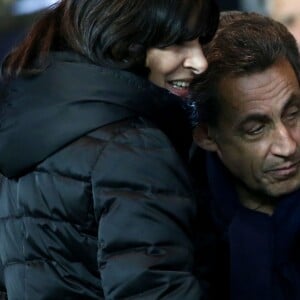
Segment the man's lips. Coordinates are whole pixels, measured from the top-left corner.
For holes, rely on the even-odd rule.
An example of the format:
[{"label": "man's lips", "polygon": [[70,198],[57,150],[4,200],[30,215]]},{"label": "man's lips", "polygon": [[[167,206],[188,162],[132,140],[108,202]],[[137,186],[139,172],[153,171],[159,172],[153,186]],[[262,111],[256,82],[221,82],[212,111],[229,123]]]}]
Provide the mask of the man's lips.
[{"label": "man's lips", "polygon": [[283,165],[272,168],[267,170],[266,173],[270,174],[274,177],[278,179],[283,179],[294,175],[297,173],[299,166],[299,161],[292,163],[287,163]]}]

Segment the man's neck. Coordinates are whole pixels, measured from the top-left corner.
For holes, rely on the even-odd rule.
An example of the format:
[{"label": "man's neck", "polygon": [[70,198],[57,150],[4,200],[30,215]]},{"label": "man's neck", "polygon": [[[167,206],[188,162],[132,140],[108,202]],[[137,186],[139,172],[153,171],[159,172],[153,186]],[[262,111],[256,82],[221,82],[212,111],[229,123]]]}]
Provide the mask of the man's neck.
[{"label": "man's neck", "polygon": [[237,186],[237,191],[240,203],[247,208],[251,210],[257,211],[271,216],[273,214],[275,207],[276,200],[274,198],[273,200],[266,196],[262,196],[255,194],[251,193],[247,190],[240,186]]}]

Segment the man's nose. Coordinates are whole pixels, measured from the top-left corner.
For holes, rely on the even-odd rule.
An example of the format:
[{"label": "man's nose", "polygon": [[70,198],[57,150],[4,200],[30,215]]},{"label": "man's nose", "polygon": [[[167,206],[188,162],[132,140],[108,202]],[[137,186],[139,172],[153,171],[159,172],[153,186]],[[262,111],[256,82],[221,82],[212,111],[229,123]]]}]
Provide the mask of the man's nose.
[{"label": "man's nose", "polygon": [[285,125],[281,125],[277,128],[276,132],[273,137],[274,139],[272,146],[272,151],[273,155],[284,157],[289,157],[293,155],[296,152],[297,148],[297,144],[292,135],[289,129],[284,126]]},{"label": "man's nose", "polygon": [[189,42],[188,48],[186,54],[186,56],[183,63],[184,68],[188,68],[189,69],[196,75],[200,74],[206,70],[208,66],[208,64],[203,52],[201,45],[200,45],[198,40],[194,40]]}]

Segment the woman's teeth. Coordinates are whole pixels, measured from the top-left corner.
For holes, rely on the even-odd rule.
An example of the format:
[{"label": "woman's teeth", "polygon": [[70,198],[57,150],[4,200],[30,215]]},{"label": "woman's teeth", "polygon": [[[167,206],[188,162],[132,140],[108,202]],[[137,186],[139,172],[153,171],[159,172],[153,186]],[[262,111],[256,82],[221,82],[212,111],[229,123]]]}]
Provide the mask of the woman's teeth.
[{"label": "woman's teeth", "polygon": [[175,88],[180,88],[184,89],[189,87],[190,83],[185,81],[171,81],[170,84]]}]

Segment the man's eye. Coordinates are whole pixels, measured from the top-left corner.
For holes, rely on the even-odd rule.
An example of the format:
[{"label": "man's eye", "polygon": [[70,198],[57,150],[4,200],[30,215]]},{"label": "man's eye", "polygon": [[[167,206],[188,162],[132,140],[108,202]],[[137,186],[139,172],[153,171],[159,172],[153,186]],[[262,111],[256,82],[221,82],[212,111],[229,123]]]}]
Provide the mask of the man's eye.
[{"label": "man's eye", "polygon": [[289,110],[286,115],[285,118],[285,119],[289,120],[287,121],[293,120],[299,117],[299,110],[298,108],[294,108],[294,109]]},{"label": "man's eye", "polygon": [[245,130],[246,135],[251,136],[256,136],[262,133],[265,127],[264,125],[260,125],[253,127],[250,129]]}]

